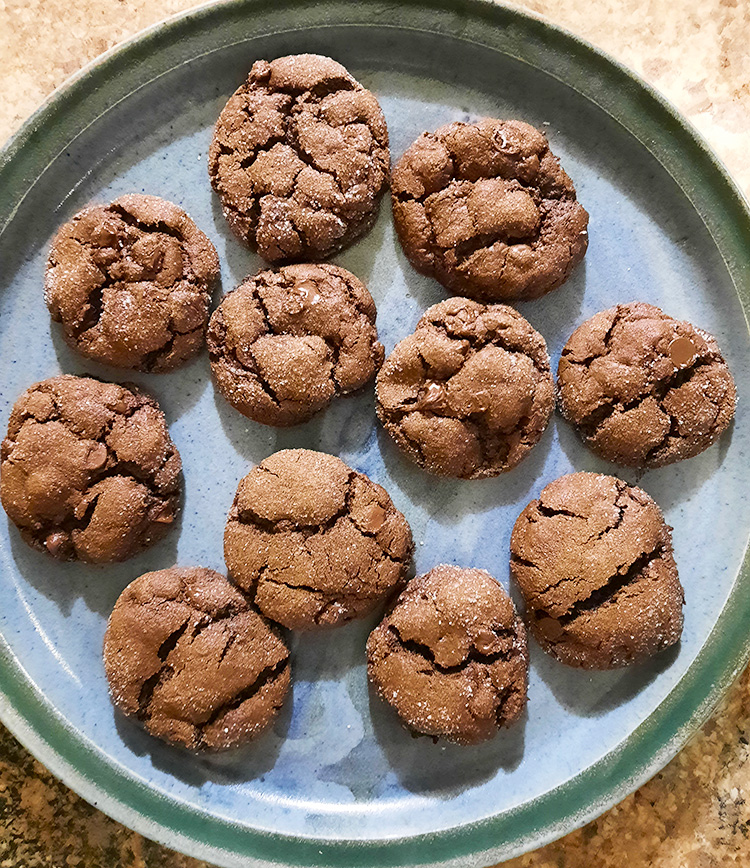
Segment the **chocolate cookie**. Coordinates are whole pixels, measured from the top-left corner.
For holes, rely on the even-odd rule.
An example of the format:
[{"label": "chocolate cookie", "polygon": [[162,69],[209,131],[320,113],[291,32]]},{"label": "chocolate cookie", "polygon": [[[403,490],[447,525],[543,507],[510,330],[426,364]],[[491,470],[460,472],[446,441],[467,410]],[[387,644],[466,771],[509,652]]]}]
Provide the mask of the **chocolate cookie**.
[{"label": "chocolate cookie", "polygon": [[333,265],[300,264],[287,266],[277,271],[264,271],[248,279],[226,296],[211,317],[207,339],[213,375],[221,393],[237,410],[258,422],[278,426],[293,425],[307,420],[324,407],[338,394],[345,395],[360,389],[373,378],[383,361],[383,348],[377,339],[375,304],[365,286],[350,272]]},{"label": "chocolate cookie", "polygon": [[66,375],[51,378],[30,386],[15,403],[0,454],[0,490],[3,506],[27,543],[60,559],[99,563],[125,560],[163,537],[174,521],[179,507],[181,462],[157,402],[139,389]]},{"label": "chocolate cookie", "polygon": [[728,426],[735,413],[736,393],[733,378],[712,336],[686,322],[673,319],[652,305],[634,302],[600,312],[577,328],[563,349],[558,369],[559,402],[564,416],[575,425],[588,446],[601,457],[618,464],[637,467],[659,467],[697,454],[709,447]]},{"label": "chocolate cookie", "polygon": [[256,737],[274,719],[282,705],[290,683],[289,651],[280,635],[224,577],[207,568],[172,568],[141,575],[122,592],[111,614],[104,641],[104,663],[113,702],[122,712],[141,721],[149,733],[167,742],[193,749],[224,749],[238,746]]},{"label": "chocolate cookie", "polygon": [[518,719],[526,706],[528,658],[525,627],[516,614],[512,601],[499,583],[483,570],[440,565],[409,583],[391,610],[371,634],[367,644],[368,675],[380,697],[391,704],[411,730],[462,744],[472,744],[484,741],[495,735],[500,727],[509,725]]},{"label": "chocolate cookie", "polygon": [[241,480],[228,518],[224,540],[225,559],[232,579],[249,594],[265,615],[289,628],[306,630],[335,626],[370,613],[406,578],[413,547],[409,526],[384,489],[333,456],[303,449],[277,451]]},{"label": "chocolate cookie", "polygon": [[591,669],[610,669],[634,663],[680,641],[684,597],[673,555],[670,530],[658,506],[647,493],[614,477],[591,473],[573,473],[553,481],[523,511],[516,522],[511,536],[511,571],[524,596],[529,627],[542,648],[567,665]]},{"label": "chocolate cookie", "polygon": [[369,230],[376,218],[379,201],[387,183],[389,168],[388,134],[385,119],[375,96],[363,88],[341,65],[327,57],[307,54],[255,61],[245,83],[232,95],[218,119],[209,153],[209,170],[212,186],[220,196],[225,217],[236,234],[269,262],[323,259],[344,248]]},{"label": "chocolate cookie", "polygon": [[536,298],[560,286],[586,253],[588,214],[576,199],[574,185],[550,150],[546,136],[526,123],[486,118],[475,123],[452,123],[421,135],[407,150],[393,170],[391,183],[394,221],[404,253],[419,272],[436,279],[454,293],[486,301]]},{"label": "chocolate cookie", "polygon": [[184,211],[173,204],[152,196],[127,194],[109,204],[85,208],[60,228],[51,246],[45,277],[45,299],[53,320],[62,323],[65,340],[82,355],[102,363],[148,372],[164,372],[179,366],[200,350],[207,321],[211,290],[220,270],[215,248]]},{"label": "chocolate cookie", "polygon": [[408,457],[427,470],[438,475],[473,479],[497,475],[516,466],[544,433],[554,406],[554,388],[545,341],[517,311],[504,305],[484,305],[462,298],[452,298],[430,307],[421,318],[414,333],[400,342],[386,360],[377,378],[377,413],[385,428]]}]

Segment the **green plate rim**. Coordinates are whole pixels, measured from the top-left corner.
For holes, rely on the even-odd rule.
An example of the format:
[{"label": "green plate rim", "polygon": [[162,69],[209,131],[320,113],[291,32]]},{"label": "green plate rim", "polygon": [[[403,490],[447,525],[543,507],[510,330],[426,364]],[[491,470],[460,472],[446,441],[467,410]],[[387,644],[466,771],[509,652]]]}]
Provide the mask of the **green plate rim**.
[{"label": "green plate rim", "polygon": [[[373,23],[451,36],[495,49],[554,76],[608,113],[645,146],[676,181],[706,225],[732,276],[747,320],[750,313],[750,210],[739,189],[698,132],[657,92],[626,67],[589,43],[534,15],[487,0],[360,0],[347,4],[337,0],[219,0],[179,14],[140,33],[89,64],[58,89],[0,151],[0,235],[4,231],[27,192],[53,160],[81,132],[125,96],[185,62],[247,38],[224,39],[209,50],[198,50],[205,25],[244,35],[249,20],[266,22],[267,33],[332,25]],[[224,865],[391,866],[451,864],[476,867],[528,851],[577,828],[615,804],[660,770],[679,750],[710,713],[750,658],[750,553],[746,545],[744,560],[730,595],[705,645],[671,693],[619,747],[572,779],[507,814],[410,838],[362,841],[296,837],[243,828],[221,818],[209,816],[186,803],[160,795],[70,727],[35,686],[2,637],[0,643],[0,720],[65,784],[118,821],[166,845]],[[277,17],[294,10],[295,27],[273,25]]]}]

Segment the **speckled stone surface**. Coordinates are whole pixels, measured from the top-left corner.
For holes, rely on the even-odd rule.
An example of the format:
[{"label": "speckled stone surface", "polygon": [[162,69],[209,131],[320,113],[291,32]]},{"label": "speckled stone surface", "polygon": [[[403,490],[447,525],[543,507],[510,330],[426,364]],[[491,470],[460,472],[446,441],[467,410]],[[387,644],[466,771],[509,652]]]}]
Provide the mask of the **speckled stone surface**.
[{"label": "speckled stone surface", "polygon": [[[621,868],[707,868],[750,865],[750,701],[750,674],[746,672],[710,722],[663,772],[605,815],[556,843],[504,864],[509,868]],[[588,39],[640,73],[678,106],[697,126],[724,161],[746,195],[750,194],[750,54],[750,5],[744,0],[684,0],[677,15],[674,0],[602,0],[595,5],[577,0],[531,0],[522,6]],[[194,868],[205,865],[149,842],[102,815],[57,782],[0,727],[0,867],[67,866]],[[82,0],[75,4],[49,0],[0,0],[0,79],[4,85],[0,109],[0,141],[10,135],[59,83],[107,48],[171,14],[197,5],[187,0]]]}]

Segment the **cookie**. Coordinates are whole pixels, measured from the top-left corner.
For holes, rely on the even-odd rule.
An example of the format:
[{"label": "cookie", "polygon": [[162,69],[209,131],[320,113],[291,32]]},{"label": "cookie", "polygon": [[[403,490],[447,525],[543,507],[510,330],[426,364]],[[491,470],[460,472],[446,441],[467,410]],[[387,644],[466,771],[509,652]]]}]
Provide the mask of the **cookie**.
[{"label": "cookie", "polygon": [[673,555],[670,529],[665,523],[659,507],[646,492],[611,476],[582,472],[564,476],[545,486],[538,499],[528,504],[515,523],[511,538],[511,570],[526,603],[528,627],[543,649],[565,664],[588,669],[611,669],[637,662],[677,643],[682,633],[684,597]]},{"label": "cookie", "polygon": [[584,256],[588,241],[588,214],[577,200],[573,183],[550,150],[547,136],[524,122],[486,118],[474,123],[452,123],[421,135],[406,151],[393,170],[391,186],[394,222],[404,252],[416,270],[439,281],[453,293],[485,301],[501,301],[536,298],[560,286]]},{"label": "cookie", "polygon": [[673,319],[652,305],[634,301],[599,313],[579,326],[564,347],[558,367],[558,385],[561,410],[593,451],[605,459],[621,465],[645,468],[659,467],[696,455],[710,446],[728,426],[735,413],[736,391],[733,379],[714,337],[686,322]]},{"label": "cookie", "polygon": [[545,341],[517,311],[504,305],[484,305],[464,298],[452,298],[430,307],[418,323],[414,333],[400,342],[386,360],[377,378],[377,413],[387,432],[408,457],[426,470],[437,475],[473,479],[495,476],[516,466],[540,438],[547,425],[554,406],[554,388]]},{"label": "cookie", "polygon": [[268,457],[241,480],[226,525],[224,541],[225,560],[231,577],[240,588],[252,595],[255,603],[267,617],[291,629],[309,630],[336,626],[370,613],[391,594],[404,579],[410,564],[413,545],[409,526],[384,489],[333,456],[304,449],[283,450]]},{"label": "cookie", "polygon": [[211,290],[220,270],[215,248],[183,210],[171,203],[153,196],[127,194],[109,204],[85,208],[60,228],[51,245],[45,276],[45,299],[53,320],[62,324],[63,334],[69,345],[83,356],[105,364],[147,372],[165,372],[178,367],[200,350],[208,317]]},{"label": "cookie", "polygon": [[209,153],[209,172],[212,186],[220,197],[225,218],[236,235],[269,262],[321,260],[346,247],[370,229],[376,219],[379,202],[387,184],[389,169],[388,134],[385,119],[376,98],[359,84],[342,65],[324,56],[304,54],[254,62],[247,79],[225,105],[217,122]]},{"label": "cookie", "polygon": [[248,279],[226,296],[211,317],[207,338],[213,376],[220,391],[229,403],[246,416],[267,425],[286,426],[306,421],[323,408],[336,396],[349,394],[368,384],[382,364],[384,351],[377,339],[375,304],[365,286],[351,273],[335,265],[299,264],[262,272]]},{"label": "cookie", "polygon": [[290,654],[281,636],[225,578],[211,569],[174,567],[142,575],[125,588],[111,613],[104,641],[104,664],[113,703],[125,714],[139,719],[149,733],[167,742],[193,749],[227,749],[248,742],[264,730],[275,718],[284,701],[290,682]]},{"label": "cookie", "polygon": [[163,537],[174,523],[180,500],[181,461],[157,401],[137,388],[66,375],[47,379],[28,388],[15,403],[0,454],[0,491],[3,506],[27,543],[60,559],[101,563],[125,560]]},{"label": "cookie", "polygon": [[483,570],[440,565],[409,583],[390,611],[370,635],[367,644],[368,675],[379,696],[391,704],[411,731],[463,744],[475,744],[493,737],[500,727],[510,725],[519,718],[526,706],[528,663],[526,632],[510,598],[499,583]]}]

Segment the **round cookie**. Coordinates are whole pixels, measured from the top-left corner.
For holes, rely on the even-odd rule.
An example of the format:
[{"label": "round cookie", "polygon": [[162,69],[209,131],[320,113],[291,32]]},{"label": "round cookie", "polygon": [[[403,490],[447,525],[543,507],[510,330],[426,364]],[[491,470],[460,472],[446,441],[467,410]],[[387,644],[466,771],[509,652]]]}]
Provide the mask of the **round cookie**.
[{"label": "round cookie", "polygon": [[113,703],[125,714],[139,719],[149,733],[167,742],[193,749],[223,749],[236,747],[256,737],[275,718],[284,701],[290,682],[290,654],[281,636],[223,576],[207,568],[172,568],[144,574],[125,588],[111,613],[104,641],[104,663]]},{"label": "round cookie", "polygon": [[611,669],[635,663],[678,642],[682,633],[684,596],[673,555],[670,530],[658,506],[646,492],[611,476],[583,472],[562,476],[545,487],[537,500],[530,502],[517,519],[511,537],[511,571],[524,597],[529,628],[543,649],[565,664],[588,669]]},{"label": "round cookie", "polygon": [[88,358],[114,366],[149,372],[166,372],[182,364],[200,350],[207,321],[212,286],[219,274],[218,256],[212,244],[181,208],[157,197],[142,195],[125,195],[108,204],[85,208],[60,228],[51,245],[45,276],[45,299],[53,320],[62,324],[64,337],[71,347]]},{"label": "round cookie", "polygon": [[454,293],[489,302],[536,298],[560,286],[584,256],[588,241],[588,214],[576,199],[574,185],[550,150],[546,135],[522,121],[486,118],[473,123],[453,123],[423,134],[409,147],[393,169],[391,184],[394,222],[404,252],[416,270],[439,281]]},{"label": "round cookie", "polygon": [[333,456],[304,449],[283,450],[268,457],[241,480],[226,525],[224,541],[225,560],[234,583],[253,596],[255,603],[266,616],[288,628],[306,630],[336,626],[371,613],[404,580],[410,563],[413,545],[409,526],[384,489]]},{"label": "round cookie", "polygon": [[254,62],[247,79],[228,101],[217,122],[209,153],[209,172],[212,185],[221,199],[224,215],[236,235],[270,262],[316,260],[326,258],[352,243],[372,227],[388,179],[390,158],[386,122],[375,96],[360,85],[339,63],[320,55],[304,54]]},{"label": "round cookie", "polygon": [[368,675],[380,697],[390,703],[411,730],[462,744],[475,744],[493,737],[500,727],[510,725],[519,718],[526,706],[528,663],[526,632],[510,598],[499,583],[483,570],[441,565],[411,581],[383,620],[370,635],[367,644]]},{"label": "round cookie", "polygon": [[101,563],[125,560],[163,537],[175,521],[180,499],[181,458],[168,433],[164,416],[155,399],[136,388],[66,375],[47,379],[28,388],[15,403],[0,454],[0,491],[3,507],[29,545],[61,559]]},{"label": "round cookie", "polygon": [[377,338],[375,305],[368,290],[353,274],[337,266],[325,264],[301,264],[261,272],[243,282],[238,288],[226,295],[211,317],[207,338],[213,376],[222,395],[245,416],[267,425],[286,426],[303,422],[328,405],[335,396],[349,394],[368,384],[382,364],[384,352]]},{"label": "round cookie", "polygon": [[736,393],[733,378],[712,335],[685,322],[676,320],[651,305],[635,301],[600,312],[577,328],[563,349],[558,368],[558,385],[561,410],[592,450],[605,459],[621,465],[650,468],[666,465],[702,452],[720,436],[735,415]]},{"label": "round cookie", "polygon": [[406,455],[426,470],[437,475],[473,479],[497,475],[516,466],[540,438],[547,425],[554,406],[554,388],[545,341],[517,311],[504,305],[485,305],[463,298],[451,298],[429,308],[418,323],[415,332],[400,342],[386,360],[377,378],[377,412],[382,424]]}]

